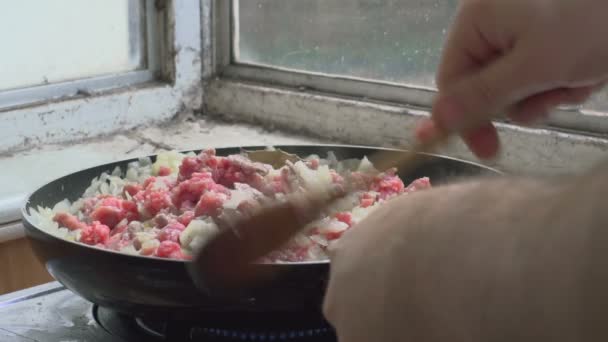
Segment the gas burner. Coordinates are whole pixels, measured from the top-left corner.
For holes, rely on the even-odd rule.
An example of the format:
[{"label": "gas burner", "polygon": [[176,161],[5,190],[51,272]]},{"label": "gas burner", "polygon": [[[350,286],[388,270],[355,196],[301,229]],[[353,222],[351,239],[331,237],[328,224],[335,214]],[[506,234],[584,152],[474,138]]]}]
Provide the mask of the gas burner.
[{"label": "gas burner", "polygon": [[137,318],[94,305],[93,310],[93,315],[98,324],[110,334],[128,341],[156,342],[163,341],[188,342],[186,341],[208,342],[235,341],[278,342],[284,341],[303,342],[333,342],[337,341],[334,333],[330,326],[321,318],[316,315],[272,314],[262,314],[258,313],[254,315],[232,313],[228,314],[211,313],[203,315],[197,315],[197,321],[147,319]]}]

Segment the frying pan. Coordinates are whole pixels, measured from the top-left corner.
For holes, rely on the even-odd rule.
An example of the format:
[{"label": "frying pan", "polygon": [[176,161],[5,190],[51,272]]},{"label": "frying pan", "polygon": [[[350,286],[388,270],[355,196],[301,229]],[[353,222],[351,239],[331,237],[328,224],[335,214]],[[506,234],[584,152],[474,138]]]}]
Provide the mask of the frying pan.
[{"label": "frying pan", "polygon": [[[188,274],[186,261],[171,260],[122,254],[60,239],[45,232],[30,221],[27,214],[29,209],[39,206],[50,207],[65,198],[76,201],[90,184],[91,180],[104,172],[111,172],[117,166],[125,170],[128,163],[137,160],[132,159],[94,167],[71,174],[50,182],[32,193],[22,210],[24,227],[36,255],[46,266],[50,274],[67,288],[91,302],[116,311],[140,317],[161,317],[174,319],[191,318],[196,315],[242,313],[252,314],[272,312],[290,314],[306,312],[320,312],[330,265],[329,261],[276,264],[261,264],[257,267],[278,269],[278,277],[262,286],[244,289],[227,297],[221,297],[207,294],[197,289]],[[417,178],[427,176],[435,186],[458,178],[479,175],[500,175],[499,171],[477,164],[447,157],[428,154],[415,170],[400,175],[405,184]],[[336,145],[298,145],[294,146],[274,146],[286,152],[303,157],[313,154],[325,157],[331,150],[339,160],[369,156],[381,149],[365,147]],[[217,149],[216,154],[222,156],[239,153],[243,148],[250,151],[266,148],[262,146],[226,148]],[[388,150],[397,153],[405,153],[397,150]]]}]

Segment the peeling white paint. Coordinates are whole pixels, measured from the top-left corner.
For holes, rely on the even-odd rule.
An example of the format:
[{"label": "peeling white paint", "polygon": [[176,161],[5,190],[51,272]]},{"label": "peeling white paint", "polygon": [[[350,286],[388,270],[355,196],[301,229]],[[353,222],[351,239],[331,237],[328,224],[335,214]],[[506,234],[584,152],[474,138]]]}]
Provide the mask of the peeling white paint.
[{"label": "peeling white paint", "polygon": [[0,146],[2,151],[20,148],[25,148],[35,145],[64,142],[91,137],[112,132],[121,129],[128,129],[150,122],[168,120],[180,109],[181,104],[172,93],[171,88],[167,86],[162,86],[134,90],[108,96],[101,96],[89,99],[81,99],[64,101],[11,111],[0,114],[0,130],[4,133],[0,135]]},{"label": "peeling white paint", "polygon": [[[416,124],[421,117],[428,115],[426,112],[400,106],[376,103],[328,95],[229,80],[217,80],[210,83],[205,92],[205,114],[273,126],[295,132],[308,133],[320,137],[353,144],[395,147],[411,146],[413,142],[412,132]],[[599,138],[540,129],[523,128],[501,123],[498,128],[503,142],[502,156],[489,164],[508,172],[534,174],[560,174],[576,172],[587,168],[607,156],[608,140]],[[459,158],[477,161],[460,141],[456,141],[449,148],[438,152]]]}]

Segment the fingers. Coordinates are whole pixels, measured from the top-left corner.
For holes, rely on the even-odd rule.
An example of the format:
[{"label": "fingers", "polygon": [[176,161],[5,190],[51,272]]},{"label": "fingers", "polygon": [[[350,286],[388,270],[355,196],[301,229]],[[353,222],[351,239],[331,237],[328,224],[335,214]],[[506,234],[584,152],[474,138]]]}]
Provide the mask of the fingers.
[{"label": "fingers", "polygon": [[437,75],[438,94],[432,109],[433,122],[425,121],[417,128],[416,135],[419,140],[424,141],[436,135],[440,130],[457,132],[476,156],[483,159],[492,158],[499,152],[499,141],[496,129],[490,122],[499,115],[509,114],[516,123],[528,124],[547,115],[550,110],[561,104],[576,104],[584,102],[598,87],[577,87],[576,82],[588,85],[588,79],[573,79],[565,83],[573,64],[562,61],[567,57],[550,59],[539,58],[552,45],[546,42],[551,37],[541,37],[546,32],[536,29],[539,25],[532,24],[530,19],[535,17],[546,24],[560,24],[558,20],[545,10],[546,5],[533,6],[523,1],[514,4],[479,0],[463,1],[447,39]]},{"label": "fingers", "polygon": [[516,54],[510,54],[493,62],[487,67],[462,77],[440,91],[432,110],[433,123],[425,122],[418,127],[416,134],[419,140],[424,141],[437,134],[438,128],[460,132],[463,139],[467,145],[476,156],[482,159],[489,159],[495,157],[499,150],[499,141],[497,132],[491,121],[495,116],[497,112],[522,96],[522,89],[529,88],[530,80],[525,77],[516,76],[516,72],[524,65],[523,60]]},{"label": "fingers", "polygon": [[[598,85],[578,88],[563,88],[547,91],[527,98],[514,105],[510,111],[509,115],[515,123],[526,125],[547,116],[552,109],[560,105],[571,104],[579,104],[584,102],[596,91],[603,87],[604,83]],[[487,159],[492,158],[499,152],[499,139],[495,126],[488,122],[475,129],[469,131],[462,134],[462,138],[471,151],[478,157],[482,159]],[[417,139],[421,141],[427,141],[436,135],[439,131],[433,120],[424,120],[418,126],[416,132]],[[438,108],[444,113],[448,112],[450,108]]]},{"label": "fingers", "polygon": [[487,122],[479,127],[462,135],[464,141],[471,151],[473,153],[480,159],[489,159],[493,158],[498,154],[499,148],[499,139],[497,131],[495,127],[491,122]]},{"label": "fingers", "polygon": [[495,39],[489,39],[487,30],[483,29],[488,23],[482,20],[495,9],[489,3],[478,1],[465,1],[461,5],[447,39],[437,75],[437,83],[440,92],[433,108],[432,116],[435,122],[429,121],[422,122],[416,131],[417,140],[424,141],[433,137],[438,133],[438,129],[459,130],[466,126],[465,119],[474,119],[481,127],[474,129],[467,128],[462,135],[465,142],[475,155],[482,159],[491,158],[498,152],[498,136],[489,116],[499,104],[494,99],[506,96],[517,89],[519,85],[514,78],[510,83],[504,81],[521,62],[515,63],[516,55],[503,56],[501,52],[506,50],[511,40],[509,32],[497,35],[493,34]]},{"label": "fingers", "polygon": [[[465,143],[472,153],[481,159],[490,159],[496,156],[499,150],[499,138],[495,127],[491,122],[487,122],[479,127],[462,134],[462,137]],[[441,132],[432,119],[426,119],[421,121],[417,127],[415,133],[418,140],[423,142],[431,139]]]},{"label": "fingers", "polygon": [[494,118],[500,111],[526,97],[529,91],[534,88],[534,80],[527,75],[522,75],[525,71],[527,66],[524,58],[515,51],[490,63],[487,67],[462,77],[440,91],[432,111],[433,117],[442,128],[456,131],[481,125]]},{"label": "fingers", "polygon": [[465,2],[461,4],[458,12],[455,17],[454,23],[448,34],[437,73],[436,82],[441,91],[452,82],[478,69],[497,56],[501,47],[490,43],[480,32],[478,22],[480,18],[474,15],[477,11],[471,9],[470,2]]},{"label": "fingers", "polygon": [[560,105],[571,104],[579,104],[585,102],[593,93],[599,87],[595,86],[575,88],[563,88],[552,90],[536,95],[530,97],[516,104],[510,112],[510,116],[513,121],[519,124],[529,124],[542,118],[547,116],[552,109]]}]

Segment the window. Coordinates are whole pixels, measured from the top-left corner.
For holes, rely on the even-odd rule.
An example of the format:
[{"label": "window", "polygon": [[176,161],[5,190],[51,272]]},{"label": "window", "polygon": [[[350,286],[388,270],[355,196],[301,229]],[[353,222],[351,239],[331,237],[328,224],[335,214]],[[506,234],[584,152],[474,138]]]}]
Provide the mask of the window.
[{"label": "window", "polygon": [[138,14],[142,3],[119,0],[95,0],[84,2],[77,0],[64,0],[49,2],[26,0],[15,2],[3,0],[6,11],[2,11],[0,23],[0,41],[14,48],[3,51],[1,64],[3,77],[0,81],[0,90],[19,88],[120,72],[137,70],[144,66],[142,62],[144,57],[141,18]]},{"label": "window", "polygon": [[[0,39],[6,47],[0,57],[0,91],[4,91],[0,98],[1,107],[17,105],[44,98],[61,96],[78,91],[114,87],[151,80],[156,69],[155,60],[158,53],[146,38],[147,24],[154,24],[154,11],[145,12],[150,3],[142,0],[95,0],[87,1],[71,0],[47,1],[26,0],[15,2],[7,0],[0,0],[6,10],[0,13]],[[67,82],[85,80],[89,82]]]},{"label": "window", "polygon": [[[216,27],[219,51],[217,55],[218,74],[225,79],[244,80],[291,87],[295,89],[305,88],[323,92],[426,108],[430,108],[435,91],[434,74],[440,58],[441,49],[458,4],[459,0],[304,0],[292,1],[272,0],[216,1],[217,10]],[[548,123],[549,126],[595,133],[608,133],[608,90],[597,95],[583,106],[569,106],[558,109]]]},{"label": "window", "polygon": [[14,1],[0,0],[0,37],[3,47],[0,57],[0,153],[7,150],[22,148],[41,142],[61,142],[95,136],[152,122],[170,119],[180,111],[200,108],[201,95],[201,2],[189,0],[64,0],[49,1],[27,0]]},{"label": "window", "polygon": [[393,0],[387,1],[374,0],[356,1],[319,0],[286,1],[276,0],[237,1],[238,15],[238,38],[234,56],[237,63],[264,65],[306,71],[429,87],[434,87],[434,71],[439,61],[441,46],[457,4],[457,0],[430,1],[426,0],[400,1]]}]

